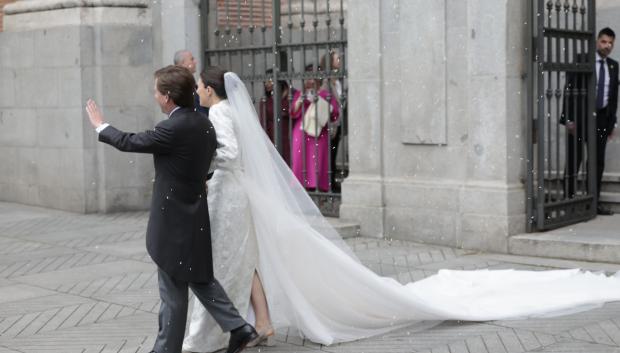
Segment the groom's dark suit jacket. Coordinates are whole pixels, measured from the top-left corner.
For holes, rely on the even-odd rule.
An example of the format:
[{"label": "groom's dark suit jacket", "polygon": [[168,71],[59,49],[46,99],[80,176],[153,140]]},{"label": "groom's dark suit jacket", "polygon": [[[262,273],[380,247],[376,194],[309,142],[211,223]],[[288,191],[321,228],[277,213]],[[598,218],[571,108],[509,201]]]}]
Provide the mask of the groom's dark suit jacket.
[{"label": "groom's dark suit jacket", "polygon": [[173,278],[191,282],[208,282],[213,279],[213,272],[209,218],[205,185],[210,163],[217,146],[215,131],[211,123],[205,116],[190,109],[182,108],[172,113],[169,118],[161,122],[152,130],[140,133],[127,133],[110,126],[99,133],[99,140],[113,146],[122,151],[153,154],[156,175],[153,187],[153,194],[146,238],[148,252],[156,264]]}]

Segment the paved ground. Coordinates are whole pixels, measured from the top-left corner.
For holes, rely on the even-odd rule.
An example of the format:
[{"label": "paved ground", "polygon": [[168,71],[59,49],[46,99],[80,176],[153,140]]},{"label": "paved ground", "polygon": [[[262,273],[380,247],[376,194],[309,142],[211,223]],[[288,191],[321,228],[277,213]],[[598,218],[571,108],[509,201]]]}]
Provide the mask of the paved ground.
[{"label": "paved ground", "polygon": [[[159,303],[156,287],[155,269],[144,249],[144,233],[147,215],[143,212],[106,215],[81,215],[0,203],[0,353],[147,352],[151,349],[156,327],[156,315]],[[327,347],[317,345],[285,332],[278,332],[276,347],[252,349],[248,352],[422,352],[445,353],[484,352],[494,353],[533,352],[579,352],[598,353],[620,352],[620,303],[611,303],[600,309],[556,319],[465,323],[449,321],[422,331],[406,329],[362,341]],[[460,269],[499,268],[535,269],[579,267],[610,272],[620,271],[620,265],[603,264],[477,253],[399,241],[358,238],[348,240],[364,263],[379,273],[406,282],[423,278],[442,268]]]}]

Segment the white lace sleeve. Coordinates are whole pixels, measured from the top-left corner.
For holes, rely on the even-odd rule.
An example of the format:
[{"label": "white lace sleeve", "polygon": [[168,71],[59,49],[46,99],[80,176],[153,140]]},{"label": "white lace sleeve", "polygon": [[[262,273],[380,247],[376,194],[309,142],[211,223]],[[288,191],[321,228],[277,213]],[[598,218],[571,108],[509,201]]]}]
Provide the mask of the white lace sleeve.
[{"label": "white lace sleeve", "polygon": [[229,109],[213,109],[209,117],[215,129],[218,143],[215,156],[210,168],[210,172],[216,169],[225,169],[230,168],[232,163],[238,156],[238,144],[235,135],[233,122],[227,113],[231,113]]}]

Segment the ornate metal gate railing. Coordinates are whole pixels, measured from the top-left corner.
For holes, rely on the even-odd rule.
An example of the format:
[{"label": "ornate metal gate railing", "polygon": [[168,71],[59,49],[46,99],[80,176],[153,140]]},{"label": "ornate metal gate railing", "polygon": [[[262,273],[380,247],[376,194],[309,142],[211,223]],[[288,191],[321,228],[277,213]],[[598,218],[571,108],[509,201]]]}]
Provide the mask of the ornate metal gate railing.
[{"label": "ornate metal gate railing", "polygon": [[596,186],[595,173],[596,143],[587,144],[587,141],[595,141],[596,118],[594,113],[595,91],[594,57],[596,48],[595,35],[595,0],[530,0],[530,27],[532,31],[532,58],[528,78],[529,89],[527,139],[528,150],[527,165],[527,230],[531,231],[552,229],[591,218],[596,215]]},{"label": "ornate metal gate railing", "polygon": [[340,202],[340,184],[348,173],[346,86],[346,34],[345,21],[346,1],[340,0],[203,0],[201,4],[202,14],[205,18],[203,29],[206,65],[215,65],[237,73],[246,84],[252,96],[263,127],[278,150],[324,213],[328,215],[337,215]]}]

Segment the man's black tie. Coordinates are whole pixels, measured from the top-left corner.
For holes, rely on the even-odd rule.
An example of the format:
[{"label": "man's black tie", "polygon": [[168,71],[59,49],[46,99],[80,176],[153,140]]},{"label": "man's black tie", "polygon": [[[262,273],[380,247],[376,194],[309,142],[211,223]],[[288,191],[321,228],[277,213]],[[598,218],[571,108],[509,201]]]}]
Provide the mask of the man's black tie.
[{"label": "man's black tie", "polygon": [[604,99],[605,77],[605,62],[604,58],[599,60],[600,65],[598,77],[596,96],[596,107],[598,111],[604,107]]}]

